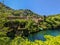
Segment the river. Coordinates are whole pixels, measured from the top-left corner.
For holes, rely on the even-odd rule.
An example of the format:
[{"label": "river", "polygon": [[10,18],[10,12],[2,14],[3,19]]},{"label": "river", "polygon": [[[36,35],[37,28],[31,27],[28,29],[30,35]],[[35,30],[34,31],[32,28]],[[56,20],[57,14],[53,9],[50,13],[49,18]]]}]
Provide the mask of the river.
[{"label": "river", "polygon": [[42,31],[41,31],[37,33],[29,35],[28,38],[30,41],[39,40],[43,40],[44,41],[45,40],[44,35],[47,35],[56,36],[60,35],[60,30],[44,30]]}]

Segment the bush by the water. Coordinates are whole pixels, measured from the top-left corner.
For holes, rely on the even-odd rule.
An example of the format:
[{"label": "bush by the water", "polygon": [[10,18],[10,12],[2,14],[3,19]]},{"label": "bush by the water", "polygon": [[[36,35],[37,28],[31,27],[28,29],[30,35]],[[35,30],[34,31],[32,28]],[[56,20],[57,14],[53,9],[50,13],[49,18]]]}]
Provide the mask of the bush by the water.
[{"label": "bush by the water", "polygon": [[46,41],[39,40],[35,40],[34,42],[27,40],[29,39],[24,39],[20,37],[15,37],[15,39],[11,40],[10,38],[6,37],[0,37],[0,45],[60,45],[60,36],[56,36],[56,37],[48,35],[43,36],[46,38]]}]

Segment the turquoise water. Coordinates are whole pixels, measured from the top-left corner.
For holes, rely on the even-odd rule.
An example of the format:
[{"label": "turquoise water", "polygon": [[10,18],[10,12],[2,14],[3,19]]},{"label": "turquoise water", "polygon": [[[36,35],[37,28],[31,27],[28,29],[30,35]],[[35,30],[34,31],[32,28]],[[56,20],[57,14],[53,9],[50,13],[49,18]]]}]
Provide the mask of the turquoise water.
[{"label": "turquoise water", "polygon": [[28,38],[30,41],[39,40],[43,40],[44,41],[45,40],[44,35],[49,35],[56,36],[60,35],[60,30],[46,30],[44,31],[45,30],[41,31],[32,35],[29,35]]}]

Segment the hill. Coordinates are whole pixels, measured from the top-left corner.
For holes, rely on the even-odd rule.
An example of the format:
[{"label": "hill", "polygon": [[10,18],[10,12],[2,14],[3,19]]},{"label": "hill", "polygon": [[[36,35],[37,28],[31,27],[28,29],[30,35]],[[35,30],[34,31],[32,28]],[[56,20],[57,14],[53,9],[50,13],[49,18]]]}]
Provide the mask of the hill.
[{"label": "hill", "polygon": [[[6,33],[9,33],[9,31],[11,31],[11,33],[13,33],[14,37],[16,33],[18,35],[18,32],[20,34],[20,31],[19,30],[22,30],[23,32],[22,35],[24,35],[27,34],[28,35],[29,33],[31,33],[31,32],[37,32],[42,30],[47,30],[47,29],[60,29],[59,27],[60,27],[60,14],[52,15],[51,16],[41,16],[31,11],[31,10],[28,9],[20,9],[20,10],[15,10],[10,8],[10,7],[6,6],[4,4],[0,3],[0,37],[2,34],[3,36],[7,36]],[[38,19],[39,23],[35,23],[32,19],[34,19],[34,18],[29,18],[29,20],[21,20],[21,19],[17,20],[11,22],[11,20],[10,21],[7,20],[7,16],[15,16],[15,17],[18,17],[22,15],[22,16],[25,16],[27,17],[30,16],[31,17],[31,16],[42,17],[43,18],[43,21],[40,21]],[[19,27],[17,28],[17,27]],[[28,32],[26,33],[26,32]],[[36,19],[36,18],[35,18]],[[37,21],[37,20],[36,21]],[[24,30],[24,31],[23,30]],[[27,33],[28,33],[28,34]]]},{"label": "hill", "polygon": [[25,9],[15,10],[7,6],[0,2],[0,12],[4,13],[8,13],[9,15],[20,16],[21,15],[26,16],[30,15],[29,16],[35,15],[36,16],[41,16],[37,14],[28,9]]}]

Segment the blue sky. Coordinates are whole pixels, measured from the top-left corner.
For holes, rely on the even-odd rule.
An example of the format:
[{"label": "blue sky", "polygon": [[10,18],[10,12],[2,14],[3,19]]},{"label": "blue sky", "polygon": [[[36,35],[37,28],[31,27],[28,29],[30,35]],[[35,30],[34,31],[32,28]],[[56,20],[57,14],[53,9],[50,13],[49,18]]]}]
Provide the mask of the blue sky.
[{"label": "blue sky", "polygon": [[[14,9],[29,9],[38,14],[45,15],[60,14],[60,0],[5,0],[4,4]],[[0,0],[1,3],[3,1],[1,0]]]}]

